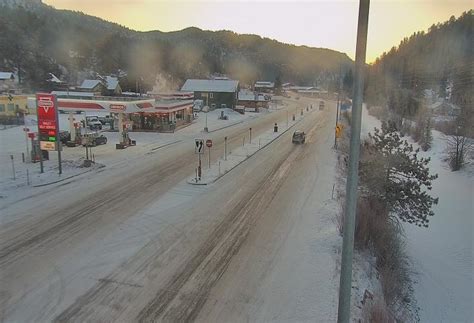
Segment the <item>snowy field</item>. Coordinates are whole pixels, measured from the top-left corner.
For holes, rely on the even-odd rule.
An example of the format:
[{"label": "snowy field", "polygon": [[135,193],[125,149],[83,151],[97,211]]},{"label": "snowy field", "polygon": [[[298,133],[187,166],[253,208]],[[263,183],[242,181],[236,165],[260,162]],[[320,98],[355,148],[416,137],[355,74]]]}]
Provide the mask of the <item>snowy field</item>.
[{"label": "snowy field", "polygon": [[[473,322],[473,245],[474,181],[472,164],[459,172],[452,172],[445,161],[444,151],[446,146],[444,135],[437,131],[433,131],[433,147],[427,152],[419,152],[422,157],[432,157],[429,166],[432,173],[437,173],[439,177],[433,183],[432,195],[439,198],[439,204],[433,207],[435,215],[430,219],[429,228],[421,228],[411,225],[405,225],[407,244],[407,251],[414,264],[414,269],[417,273],[416,278],[415,293],[420,309],[421,322]],[[367,113],[364,108],[362,122],[362,138],[375,127],[380,127],[380,121]]]}]

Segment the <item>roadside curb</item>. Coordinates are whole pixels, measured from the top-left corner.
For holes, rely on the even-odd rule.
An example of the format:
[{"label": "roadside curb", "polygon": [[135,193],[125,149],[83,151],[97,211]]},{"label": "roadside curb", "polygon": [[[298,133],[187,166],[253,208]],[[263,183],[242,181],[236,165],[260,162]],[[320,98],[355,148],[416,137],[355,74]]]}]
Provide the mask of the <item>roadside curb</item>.
[{"label": "roadside curb", "polygon": [[42,187],[58,183],[84,174],[91,172],[94,170],[98,170],[103,168],[107,166],[103,165],[101,165],[96,168],[92,169],[73,175],[51,182],[35,185],[33,185],[31,186],[35,188]]},{"label": "roadside curb", "polygon": [[248,155],[247,156],[247,157],[240,162],[236,164],[229,169],[228,170],[217,177],[208,182],[197,182],[195,181],[195,177],[187,179],[187,183],[193,185],[201,186],[205,185],[209,185],[215,182],[230,172],[237,167],[242,164],[257,153],[268,146],[269,145],[282,136],[291,129],[302,121],[305,118],[301,118],[289,127],[283,131],[277,136],[263,145],[258,149],[252,153]]}]

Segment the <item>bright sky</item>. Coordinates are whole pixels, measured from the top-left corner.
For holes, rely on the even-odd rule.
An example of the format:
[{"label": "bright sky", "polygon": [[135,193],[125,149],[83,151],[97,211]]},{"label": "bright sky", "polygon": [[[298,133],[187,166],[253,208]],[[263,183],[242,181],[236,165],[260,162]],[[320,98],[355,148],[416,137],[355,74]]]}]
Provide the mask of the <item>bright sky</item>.
[{"label": "bright sky", "polygon": [[[344,52],[354,59],[358,6],[358,0],[267,1],[223,0],[205,1],[199,0],[44,0],[42,1],[59,9],[76,10],[121,24],[135,30],[144,31],[154,30],[169,31],[179,30],[192,26],[207,30],[231,30],[238,33],[249,33],[271,38],[287,43],[328,48]],[[458,17],[462,12],[474,8],[472,0],[372,0],[370,10],[367,61],[371,62],[383,52],[398,44],[403,37],[410,36],[414,31],[426,30],[434,23],[447,21],[451,15]]]}]

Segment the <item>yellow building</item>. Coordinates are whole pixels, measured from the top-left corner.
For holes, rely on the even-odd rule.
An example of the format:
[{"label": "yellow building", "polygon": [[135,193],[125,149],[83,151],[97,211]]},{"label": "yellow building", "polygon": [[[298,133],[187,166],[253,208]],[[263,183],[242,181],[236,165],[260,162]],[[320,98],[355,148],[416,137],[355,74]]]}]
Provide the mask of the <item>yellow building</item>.
[{"label": "yellow building", "polygon": [[0,95],[0,117],[4,118],[7,117],[16,117],[18,112],[20,116],[26,113],[28,114],[32,112],[28,110],[27,101],[27,95],[15,95],[7,94],[5,95]]}]

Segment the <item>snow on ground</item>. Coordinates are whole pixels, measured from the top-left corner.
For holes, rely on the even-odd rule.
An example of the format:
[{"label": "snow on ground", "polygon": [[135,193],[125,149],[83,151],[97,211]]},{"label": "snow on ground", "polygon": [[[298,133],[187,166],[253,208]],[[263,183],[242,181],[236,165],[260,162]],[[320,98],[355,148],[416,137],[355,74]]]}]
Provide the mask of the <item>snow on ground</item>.
[{"label": "snow on ground", "polygon": [[420,228],[413,226],[405,225],[408,253],[414,263],[418,283],[415,287],[415,294],[421,309],[420,317],[422,322],[472,322],[474,318],[472,309],[473,301],[473,219],[474,209],[473,194],[474,194],[472,169],[467,168],[457,172],[452,172],[444,160],[446,143],[443,134],[437,131],[433,131],[433,146],[431,150],[420,154],[426,157],[431,157],[430,170],[440,176],[433,183],[432,195],[439,197],[439,204],[433,207],[435,215],[430,219],[429,228]]},{"label": "snow on ground", "polygon": [[[63,173],[59,176],[58,167],[58,152],[49,152],[49,160],[44,161],[44,173],[40,173],[40,163],[24,163],[22,153],[27,157],[27,147],[31,152],[31,140],[27,141],[26,134],[23,130],[24,126],[7,127],[0,130],[0,161],[3,166],[0,172],[0,194],[3,202],[28,196],[32,193],[33,187],[66,179],[104,167],[117,167],[132,162],[145,154],[152,153],[164,146],[176,144],[193,137],[201,136],[205,125],[205,113],[201,112],[191,124],[172,133],[138,132],[129,133],[131,139],[136,141],[137,145],[123,150],[117,150],[114,145],[119,142],[119,133],[107,131],[107,125],[102,133],[108,138],[107,144],[91,148],[91,153],[95,162],[91,168],[81,167],[86,156],[85,148],[81,146],[73,147],[63,147],[62,155],[63,165]],[[257,118],[272,111],[263,110],[259,113],[247,113],[242,115],[230,109],[219,109],[208,112],[207,121],[209,131],[212,132]],[[59,114],[59,130],[69,130],[69,114]],[[30,132],[37,132],[36,116],[32,115],[26,118],[26,126]],[[73,114],[75,123],[85,119],[85,114]],[[222,110],[227,117],[227,120],[218,120]],[[94,115],[101,116],[105,114],[98,113],[87,113],[88,117]],[[11,157],[13,155],[13,166]],[[13,176],[13,167],[15,171]]]},{"label": "snow on ground", "polygon": [[[268,145],[277,138],[284,134],[304,118],[300,116],[294,121],[290,121],[288,124],[288,128],[286,125],[280,126],[279,131],[275,133],[272,129],[265,132],[258,137],[252,138],[252,142],[250,142],[250,138],[243,140],[242,145],[233,150],[229,150],[227,157],[223,156],[215,163],[210,165],[206,165],[203,162],[202,171],[202,175],[200,181],[197,177],[197,174],[188,179],[188,183],[202,185],[209,184],[215,181],[233,169],[260,150]],[[207,156],[208,152],[208,148],[205,148],[203,155]]]},{"label": "snow on ground", "polygon": [[[473,168],[472,164],[457,172],[452,172],[445,161],[445,151],[446,145],[445,136],[440,132],[433,130],[433,147],[427,152],[420,152],[421,156],[431,158],[429,166],[432,173],[437,173],[439,177],[433,183],[432,195],[439,198],[439,204],[433,207],[435,215],[430,219],[429,228],[421,228],[411,225],[404,225],[407,243],[407,252],[414,264],[416,275],[415,295],[420,309],[420,317],[422,322],[472,322],[474,317],[472,308],[473,300],[473,221],[474,207]],[[364,108],[363,112],[361,137],[363,138],[376,127],[380,127],[380,121],[371,115]]]}]

